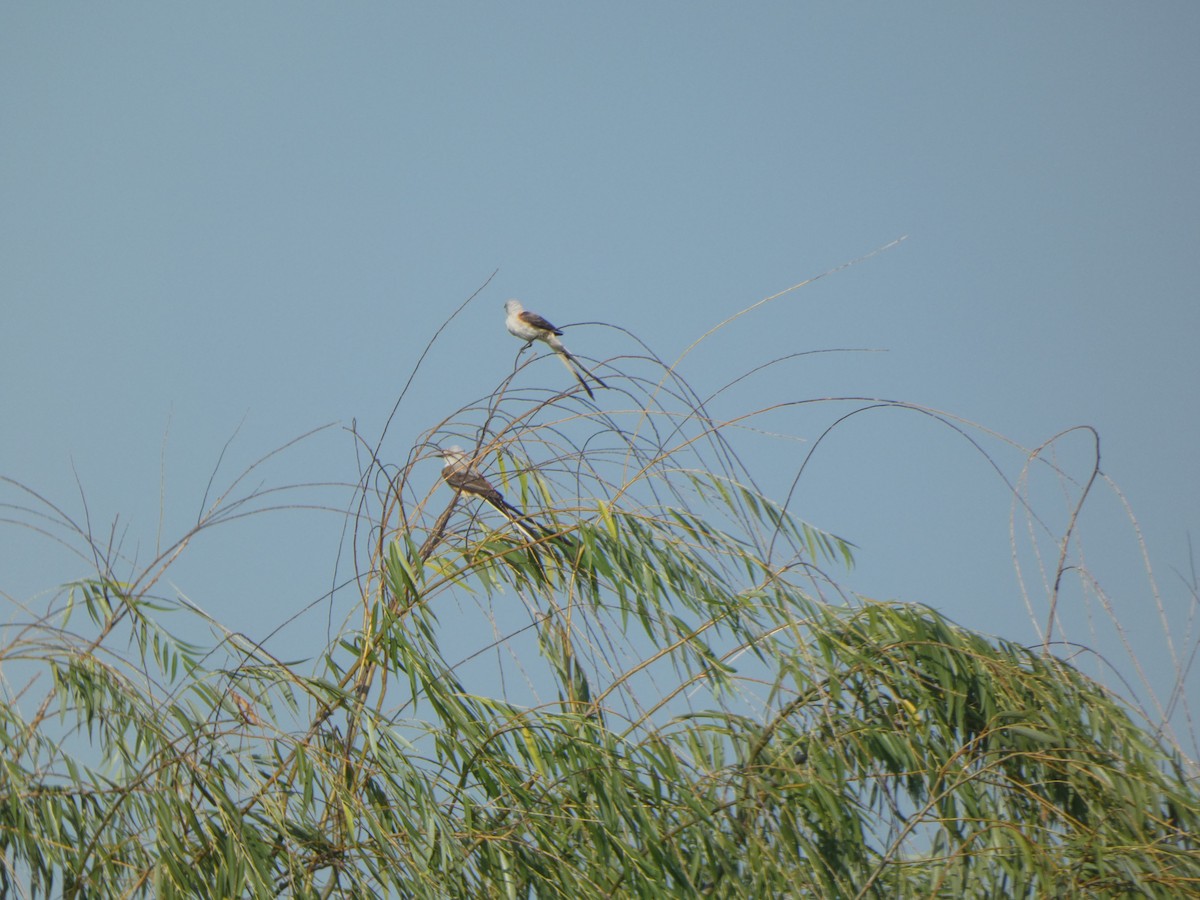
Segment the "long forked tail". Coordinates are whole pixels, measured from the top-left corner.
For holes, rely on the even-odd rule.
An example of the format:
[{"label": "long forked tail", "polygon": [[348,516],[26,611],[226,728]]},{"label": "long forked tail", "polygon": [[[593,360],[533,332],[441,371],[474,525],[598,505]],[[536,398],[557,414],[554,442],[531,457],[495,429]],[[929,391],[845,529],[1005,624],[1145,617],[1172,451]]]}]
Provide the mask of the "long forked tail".
[{"label": "long forked tail", "polygon": [[570,538],[528,517],[525,513],[505,500],[497,492],[497,496],[487,496],[483,498],[498,511],[531,543],[535,543],[548,539],[556,542],[563,546],[570,548],[575,544]]},{"label": "long forked tail", "polygon": [[585,390],[590,398],[594,400],[595,396],[587,380],[589,378],[603,388],[607,388],[607,384],[594,374],[575,357],[564,348],[560,349],[556,348],[556,353],[573,376]]},{"label": "long forked tail", "polygon": [[505,517],[525,538],[532,542],[536,542],[545,536],[546,530],[540,525],[525,515],[521,510],[505,501],[497,491],[494,496],[488,495],[482,498]]}]

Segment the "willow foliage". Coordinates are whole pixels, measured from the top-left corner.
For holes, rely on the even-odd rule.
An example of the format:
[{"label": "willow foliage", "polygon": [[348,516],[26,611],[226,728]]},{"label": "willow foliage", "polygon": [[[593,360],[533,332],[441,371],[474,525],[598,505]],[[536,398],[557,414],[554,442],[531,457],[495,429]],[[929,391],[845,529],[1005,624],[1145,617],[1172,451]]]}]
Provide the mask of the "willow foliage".
[{"label": "willow foliage", "polygon": [[[566,898],[595,897],[1175,897],[1200,890],[1200,807],[1191,764],[1145,726],[1120,699],[1054,656],[969,632],[924,606],[843,597],[829,572],[852,562],[851,546],[770,499],[738,461],[736,425],[715,422],[683,382],[649,358],[603,373],[613,387],[591,404],[579,395],[514,388],[531,377],[529,361],[485,401],[430,429],[401,468],[372,455],[356,503],[356,612],[314,662],[281,662],[239,636],[203,646],[190,607],[155,593],[163,572],[187,539],[146,570],[119,582],[108,564],[68,587],[46,615],[12,616],[0,657],[6,679],[0,734],[0,884],[14,896]],[[505,495],[544,527],[545,538],[531,544],[485,504],[439,485],[433,447],[461,442]],[[68,520],[27,493],[26,519]],[[240,498],[211,513],[207,526],[251,498]]]}]

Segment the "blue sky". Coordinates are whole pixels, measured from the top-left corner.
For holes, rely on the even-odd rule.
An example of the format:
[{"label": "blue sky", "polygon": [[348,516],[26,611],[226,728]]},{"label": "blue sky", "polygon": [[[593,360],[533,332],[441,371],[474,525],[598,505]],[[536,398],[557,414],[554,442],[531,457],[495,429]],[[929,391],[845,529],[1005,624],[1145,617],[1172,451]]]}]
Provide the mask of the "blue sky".
[{"label": "blue sky", "polygon": [[[213,469],[230,439],[217,484],[283,442],[324,423],[338,424],[264,466],[265,483],[354,482],[358,470],[346,424],[377,436],[419,354],[447,315],[497,271],[479,299],[446,331],[384,444],[402,460],[419,431],[485,393],[511,368],[516,344],[503,333],[501,303],[512,295],[559,323],[599,320],[625,327],[670,359],[716,322],[758,300],[906,235],[902,244],[759,309],[695,351],[684,376],[712,390],[763,360],[801,351],[856,347],[887,351],[806,356],[723,406],[728,414],[785,398],[882,397],[947,410],[1032,448],[1072,425],[1091,424],[1102,434],[1102,464],[1137,514],[1176,643],[1192,647],[1189,544],[1199,506],[1195,266],[1200,254],[1200,6],[1147,4],[571,4],[7,4],[0,8],[0,335],[0,474],[32,487],[80,520],[86,515],[141,560],[196,519]],[[857,543],[861,565],[845,584],[872,597],[927,601],[969,627],[1033,642],[1009,547],[1010,493],[982,456],[930,418],[891,410],[854,417],[820,447],[792,501],[796,513]],[[231,627],[262,635],[329,589],[342,525],[336,516],[293,511],[205,533],[171,575],[176,588]],[[1106,489],[1086,507],[1084,545],[1137,654],[1163,684],[1164,629],[1124,510]],[[83,572],[52,540],[9,526],[0,542],[1,591],[26,604]],[[796,445],[754,444],[746,459],[771,492],[786,493],[797,468]],[[814,440],[849,405],[828,404],[768,417],[772,427]],[[1120,657],[1119,641],[1080,600],[1072,636]],[[612,330],[588,329],[570,342],[593,359],[629,352]],[[1077,432],[1062,442],[1064,465],[1086,478],[1087,436]],[[1061,523],[1067,503],[1052,483],[1037,488],[1047,518]],[[1021,455],[990,446],[1009,477],[1019,474]]]}]

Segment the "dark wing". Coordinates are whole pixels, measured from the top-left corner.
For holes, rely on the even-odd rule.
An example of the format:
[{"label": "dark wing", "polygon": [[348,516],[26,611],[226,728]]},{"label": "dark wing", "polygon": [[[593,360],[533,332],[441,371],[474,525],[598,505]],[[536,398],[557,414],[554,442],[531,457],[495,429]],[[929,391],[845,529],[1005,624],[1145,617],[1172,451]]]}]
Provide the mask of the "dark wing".
[{"label": "dark wing", "polygon": [[480,497],[498,510],[532,543],[554,534],[541,526],[527,520],[524,513],[518,508],[507,502],[496,488],[484,477],[479,473],[460,470],[444,472],[443,476],[447,483],[460,491]]},{"label": "dark wing", "polygon": [[537,329],[552,332],[554,335],[561,336],[563,332],[543,317],[535,313],[527,311],[522,311],[517,315],[521,320],[530,326]]},{"label": "dark wing", "polygon": [[448,484],[462,491],[484,497],[485,499],[503,502],[502,496],[488,480],[478,473],[460,470],[444,473],[444,477]]}]

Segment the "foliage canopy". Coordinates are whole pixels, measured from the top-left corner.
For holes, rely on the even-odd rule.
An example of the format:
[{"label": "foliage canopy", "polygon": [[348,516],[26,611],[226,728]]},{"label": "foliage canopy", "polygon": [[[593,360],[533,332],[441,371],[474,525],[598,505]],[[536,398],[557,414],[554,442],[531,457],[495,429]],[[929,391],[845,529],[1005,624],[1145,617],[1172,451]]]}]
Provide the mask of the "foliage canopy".
[{"label": "foliage canopy", "polygon": [[[747,416],[719,423],[672,369],[646,355],[604,371],[614,389],[597,397],[515,388],[529,360],[484,401],[429,429],[400,468],[371,453],[353,504],[356,610],[315,662],[280,661],[240,634],[195,639],[210,627],[192,607],[157,588],[191,534],[145,569],[118,574],[119,560],[98,554],[95,572],[70,584],[46,612],[12,621],[0,650],[7,690],[0,706],[0,884],[15,896],[574,897],[705,895],[725,897],[1174,897],[1200,890],[1200,804],[1192,764],[1117,697],[1053,654],[972,633],[925,606],[842,596],[830,571],[854,561],[850,544],[798,518],[758,487],[733,448]],[[477,500],[437,487],[432,448],[463,442],[500,489],[547,528],[533,544]],[[60,510],[23,488],[22,527],[72,528]],[[229,494],[198,526],[212,527],[257,497]]]}]

